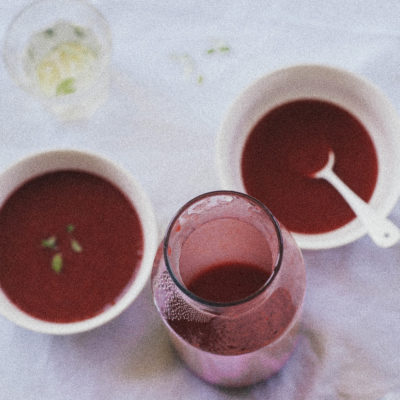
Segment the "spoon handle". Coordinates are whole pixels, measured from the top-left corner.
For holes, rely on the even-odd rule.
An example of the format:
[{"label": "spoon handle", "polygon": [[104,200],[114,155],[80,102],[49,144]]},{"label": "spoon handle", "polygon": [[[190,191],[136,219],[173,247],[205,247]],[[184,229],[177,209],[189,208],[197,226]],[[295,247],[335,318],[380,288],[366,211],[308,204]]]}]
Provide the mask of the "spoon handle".
[{"label": "spoon handle", "polygon": [[381,216],[367,203],[358,196],[331,170],[327,170],[318,177],[326,179],[330,183],[331,183],[346,201],[367,229],[368,233],[372,239],[378,246],[386,248],[391,246],[398,242],[400,238],[400,232],[399,228],[386,218]]}]

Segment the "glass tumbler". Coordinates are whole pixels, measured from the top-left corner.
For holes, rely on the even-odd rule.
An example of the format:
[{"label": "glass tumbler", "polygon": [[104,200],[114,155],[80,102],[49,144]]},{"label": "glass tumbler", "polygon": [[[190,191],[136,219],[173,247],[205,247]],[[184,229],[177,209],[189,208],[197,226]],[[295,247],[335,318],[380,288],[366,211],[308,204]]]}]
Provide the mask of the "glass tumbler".
[{"label": "glass tumbler", "polygon": [[217,191],[201,195],[190,201],[180,209],[170,224],[156,256],[152,274],[152,287],[155,304],[168,331],[170,338],[180,357],[192,371],[204,380],[215,385],[238,387],[249,385],[266,379],[280,370],[289,358],[295,346],[298,327],[306,286],[305,268],[301,252],[290,234],[261,202],[245,194],[231,191]]},{"label": "glass tumbler", "polygon": [[3,55],[6,67],[16,84],[41,102],[47,110],[63,120],[70,120],[90,117],[108,96],[110,80],[111,36],[108,23],[98,10],[85,0],[37,0],[20,11],[11,22],[6,31],[3,47]]}]

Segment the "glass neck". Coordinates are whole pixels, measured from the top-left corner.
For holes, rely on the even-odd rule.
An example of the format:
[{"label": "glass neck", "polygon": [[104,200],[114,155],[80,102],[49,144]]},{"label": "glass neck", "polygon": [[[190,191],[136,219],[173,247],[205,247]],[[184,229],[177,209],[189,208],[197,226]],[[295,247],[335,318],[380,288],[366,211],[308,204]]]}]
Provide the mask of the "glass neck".
[{"label": "glass neck", "polygon": [[[231,191],[219,191],[204,194],[194,199],[181,208],[169,226],[164,242],[164,258],[167,269],[171,277],[181,292],[199,307],[214,313],[226,312],[233,308],[244,307],[249,304],[254,305],[261,294],[265,294],[277,275],[281,264],[283,249],[282,238],[278,222],[267,208],[257,200],[247,195]],[[194,280],[216,266],[232,265],[255,266],[265,272],[265,279],[259,287],[240,298],[216,301],[210,298],[201,297],[190,288]],[[216,290],[223,290],[223,285],[228,283],[222,282],[216,282]]]}]

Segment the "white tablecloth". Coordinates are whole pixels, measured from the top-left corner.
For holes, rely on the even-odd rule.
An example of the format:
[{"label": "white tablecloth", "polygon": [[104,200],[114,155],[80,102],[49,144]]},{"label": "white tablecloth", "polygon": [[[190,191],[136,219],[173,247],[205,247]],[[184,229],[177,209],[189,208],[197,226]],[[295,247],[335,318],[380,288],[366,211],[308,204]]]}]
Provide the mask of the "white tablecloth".
[{"label": "white tablecloth", "polygon": [[[11,81],[2,62],[0,66],[0,171],[27,154],[45,149],[74,148],[92,151],[116,161],[126,168],[142,183],[153,203],[161,233],[178,208],[195,195],[220,188],[214,164],[214,141],[221,123],[235,97],[255,79],[278,68],[301,63],[323,63],[348,69],[365,77],[380,87],[400,112],[400,1],[305,0],[301,2],[286,0],[204,0],[97,0],[95,4],[109,20],[113,37],[113,81],[109,99],[90,120],[71,123],[59,123]],[[149,284],[130,308],[110,323],[87,333],[63,337],[38,334],[22,329],[0,316],[0,400],[63,399],[218,399],[375,400],[400,385],[400,245],[381,250],[365,237],[352,244],[332,250],[304,252],[308,275],[308,283],[300,341],[291,359],[280,373],[264,383],[238,390],[222,389],[207,385],[191,374],[173,352],[153,303]],[[27,0],[0,0],[0,37],[11,19]],[[219,45],[228,45],[231,51],[209,55],[206,50]],[[392,220],[400,225],[400,205],[391,214]]]}]

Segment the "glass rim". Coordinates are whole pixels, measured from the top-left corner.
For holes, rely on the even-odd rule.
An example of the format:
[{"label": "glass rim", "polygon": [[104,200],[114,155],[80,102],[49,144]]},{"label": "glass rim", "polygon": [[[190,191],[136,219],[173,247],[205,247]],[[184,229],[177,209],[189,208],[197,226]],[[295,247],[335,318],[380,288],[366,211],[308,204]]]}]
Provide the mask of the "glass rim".
[{"label": "glass rim", "polygon": [[[204,193],[195,197],[187,202],[179,209],[170,223],[163,241],[163,254],[166,268],[173,281],[183,293],[193,300],[204,305],[213,307],[224,308],[232,306],[244,304],[256,298],[268,288],[275,279],[281,267],[283,256],[283,238],[279,222],[269,209],[260,201],[254,197],[241,192],[230,190],[217,190]],[[238,300],[227,302],[221,302],[211,301],[198,296],[186,288],[175,275],[170,265],[168,253],[168,246],[170,235],[175,224],[178,219],[184,211],[197,202],[207,197],[216,196],[219,195],[231,195],[245,199],[251,202],[260,208],[267,216],[274,225],[278,246],[278,254],[271,274],[262,286],[254,292],[247,296]]]},{"label": "glass rim", "polygon": [[[29,12],[36,7],[47,2],[53,6],[55,6],[57,2],[64,4],[66,3],[62,0],[33,0],[15,14],[7,26],[1,45],[1,55],[7,70],[9,74],[18,86],[26,91],[46,100],[50,100],[54,102],[65,102],[65,99],[52,96],[48,97],[36,90],[28,87],[25,82],[21,82],[12,64],[9,48],[10,47],[9,43],[12,37],[11,32],[16,23]],[[87,8],[89,12],[94,14],[102,26],[102,31],[104,31],[105,56],[101,58],[99,68],[94,81],[89,86],[84,88],[80,95],[84,92],[89,92],[95,83],[107,70],[111,64],[112,42],[112,36],[109,24],[104,15],[90,2],[86,0],[68,0],[72,3],[75,3]],[[79,93],[71,93],[68,97],[76,97]]]}]

